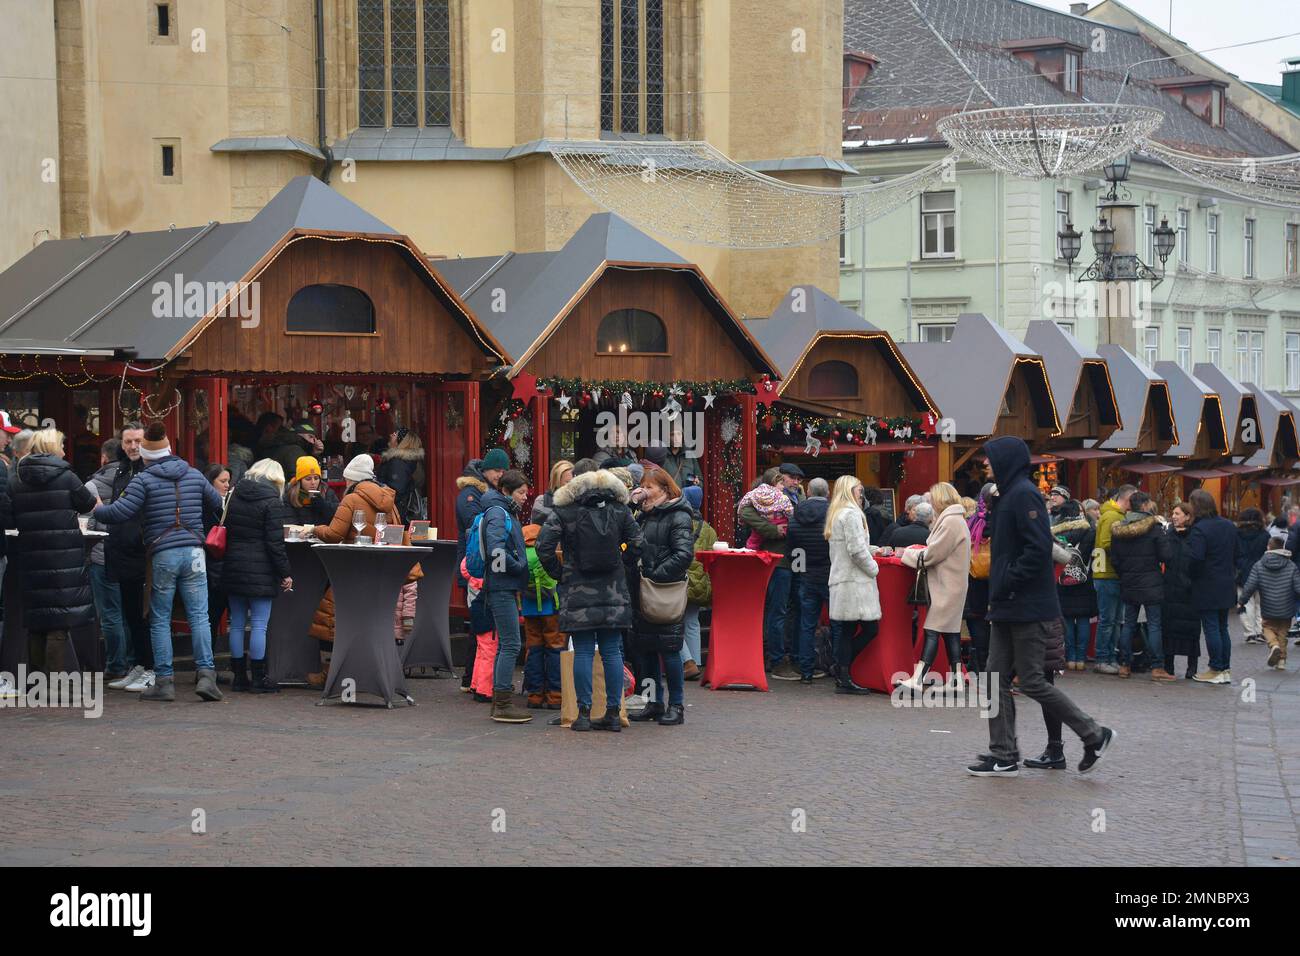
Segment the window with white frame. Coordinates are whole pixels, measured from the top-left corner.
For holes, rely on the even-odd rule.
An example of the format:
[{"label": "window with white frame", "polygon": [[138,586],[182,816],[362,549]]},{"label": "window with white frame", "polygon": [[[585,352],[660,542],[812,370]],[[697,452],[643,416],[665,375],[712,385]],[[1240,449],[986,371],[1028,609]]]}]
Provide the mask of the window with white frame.
[{"label": "window with white frame", "polygon": [[1143,331],[1143,351],[1145,364],[1149,367],[1153,366],[1159,359],[1160,331],[1159,326],[1149,325]]},{"label": "window with white frame", "polygon": [[954,323],[926,323],[919,326],[920,341],[931,343],[945,343],[951,341],[955,327]]},{"label": "window with white frame", "polygon": [[1239,382],[1262,386],[1262,375],[1264,335],[1263,331],[1239,330],[1237,334],[1237,378]]},{"label": "window with white frame", "polygon": [[1210,212],[1207,216],[1207,272],[1211,274],[1218,274],[1219,270],[1219,214]]},{"label": "window with white frame", "polygon": [[1143,204],[1143,224],[1146,253],[1145,260],[1148,264],[1155,261],[1155,232],[1157,208],[1154,204]]},{"label": "window with white frame", "polygon": [[1207,329],[1207,361],[1217,368],[1222,366],[1222,330],[1217,328]]},{"label": "window with white frame", "polygon": [[1300,273],[1300,224],[1288,223],[1285,227],[1285,272],[1289,275],[1295,275]]},{"label": "window with white frame", "polygon": [[1072,321],[1056,321],[1055,323],[1058,327],[1072,335],[1075,333],[1075,323]]},{"label": "window with white frame", "polygon": [[1212,126],[1217,127],[1223,127],[1223,91],[1218,88],[1211,89],[1210,108],[1210,121]]},{"label": "window with white frame", "polygon": [[1178,209],[1176,215],[1177,227],[1176,231],[1177,251],[1177,260],[1180,265],[1188,265],[1190,261],[1189,254],[1190,210],[1184,209]]},{"label": "window with white frame", "polygon": [[1176,356],[1178,365],[1185,371],[1190,371],[1192,366],[1192,328],[1187,326],[1179,326],[1176,331]]},{"label": "window with white frame", "polygon": [[1064,258],[1061,246],[1061,235],[1071,222],[1071,193],[1066,190],[1056,190],[1056,214],[1057,236],[1056,256],[1059,260]]},{"label": "window with white frame", "polygon": [[1062,77],[1063,87],[1066,92],[1078,94],[1080,90],[1081,60],[1078,53],[1066,50],[1064,57],[1064,76]]},{"label": "window with white frame", "polygon": [[923,193],[921,197],[922,258],[955,258],[955,221],[956,217],[955,190]]},{"label": "window with white frame", "polygon": [[839,239],[839,259],[841,264],[847,264],[849,261],[847,233],[841,232]]},{"label": "window with white frame", "polygon": [[1256,220],[1248,217],[1244,222],[1244,233],[1243,276],[1249,278],[1255,277],[1255,265],[1256,259],[1255,254]]},{"label": "window with white frame", "polygon": [[1285,335],[1285,356],[1286,390],[1290,392],[1300,391],[1300,332],[1293,332],[1287,331]]}]

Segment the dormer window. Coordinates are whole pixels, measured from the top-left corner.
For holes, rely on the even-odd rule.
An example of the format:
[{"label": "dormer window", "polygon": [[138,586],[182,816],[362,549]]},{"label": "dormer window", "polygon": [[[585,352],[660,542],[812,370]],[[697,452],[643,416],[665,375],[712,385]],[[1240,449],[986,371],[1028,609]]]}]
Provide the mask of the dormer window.
[{"label": "dormer window", "polygon": [[1224,124],[1226,83],[1201,75],[1189,74],[1182,76],[1156,79],[1152,81],[1154,85],[1181,103],[1184,107],[1210,125],[1221,128]]},{"label": "dormer window", "polygon": [[1039,75],[1066,93],[1082,97],[1082,80],[1084,48],[1058,37],[1041,37],[1023,40],[1002,41],[1000,47],[1029,65],[1034,73]]}]

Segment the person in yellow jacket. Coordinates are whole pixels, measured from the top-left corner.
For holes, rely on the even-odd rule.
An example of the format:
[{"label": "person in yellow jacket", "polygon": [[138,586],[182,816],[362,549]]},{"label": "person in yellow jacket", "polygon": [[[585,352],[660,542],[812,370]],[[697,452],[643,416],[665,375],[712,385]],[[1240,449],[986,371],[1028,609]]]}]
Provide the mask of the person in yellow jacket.
[{"label": "person in yellow jacket", "polygon": [[1093,577],[1098,609],[1098,625],[1096,635],[1094,672],[1115,675],[1120,673],[1115,661],[1115,645],[1120,626],[1121,594],[1118,575],[1111,561],[1112,527],[1123,520],[1128,510],[1131,497],[1138,489],[1134,485],[1126,484],[1118,488],[1113,497],[1103,503],[1097,524],[1095,547],[1092,559]]}]

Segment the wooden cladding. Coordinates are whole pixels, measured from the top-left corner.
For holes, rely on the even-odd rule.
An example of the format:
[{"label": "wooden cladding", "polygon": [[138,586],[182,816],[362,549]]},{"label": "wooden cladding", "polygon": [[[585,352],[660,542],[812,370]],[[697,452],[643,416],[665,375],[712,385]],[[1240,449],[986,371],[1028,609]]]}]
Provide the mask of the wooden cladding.
[{"label": "wooden cladding", "polygon": [[[926,411],[926,406],[909,381],[905,367],[885,355],[887,345],[884,339],[869,339],[860,337],[822,336],[810,349],[790,381],[783,390],[783,396],[795,400],[831,403],[838,408],[867,415],[877,415],[886,417],[913,416]],[[812,381],[814,369],[826,362],[845,362],[857,372],[857,396],[816,396]]]},{"label": "wooden cladding", "polygon": [[[654,269],[625,270],[613,266],[603,273],[526,365],[534,375],[580,378],[584,380],[619,379],[655,381],[753,378],[759,373],[722,324],[727,321],[697,290],[690,275],[680,270]],[[607,315],[623,308],[650,311],[664,322],[667,340],[667,354],[625,354],[597,352],[599,325]]]},{"label": "wooden cladding", "polygon": [[[341,242],[309,237],[289,243],[259,277],[257,324],[245,328],[251,319],[217,318],[189,349],[190,367],[194,371],[320,373],[472,374],[488,367],[484,350],[479,347],[472,331],[464,326],[409,259],[406,249],[399,244],[352,239]],[[376,332],[372,335],[287,332],[288,303],[298,291],[316,284],[339,284],[363,291],[374,304]]]}]

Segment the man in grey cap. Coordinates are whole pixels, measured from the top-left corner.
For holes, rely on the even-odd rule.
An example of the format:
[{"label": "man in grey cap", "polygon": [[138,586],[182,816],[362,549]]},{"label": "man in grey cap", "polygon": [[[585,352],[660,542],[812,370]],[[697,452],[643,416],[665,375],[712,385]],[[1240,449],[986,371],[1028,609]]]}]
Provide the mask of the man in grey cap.
[{"label": "man in grey cap", "polygon": [[779,469],[780,475],[779,484],[791,500],[792,505],[796,506],[804,499],[802,482],[806,475],[799,466],[789,461],[780,465]]}]

